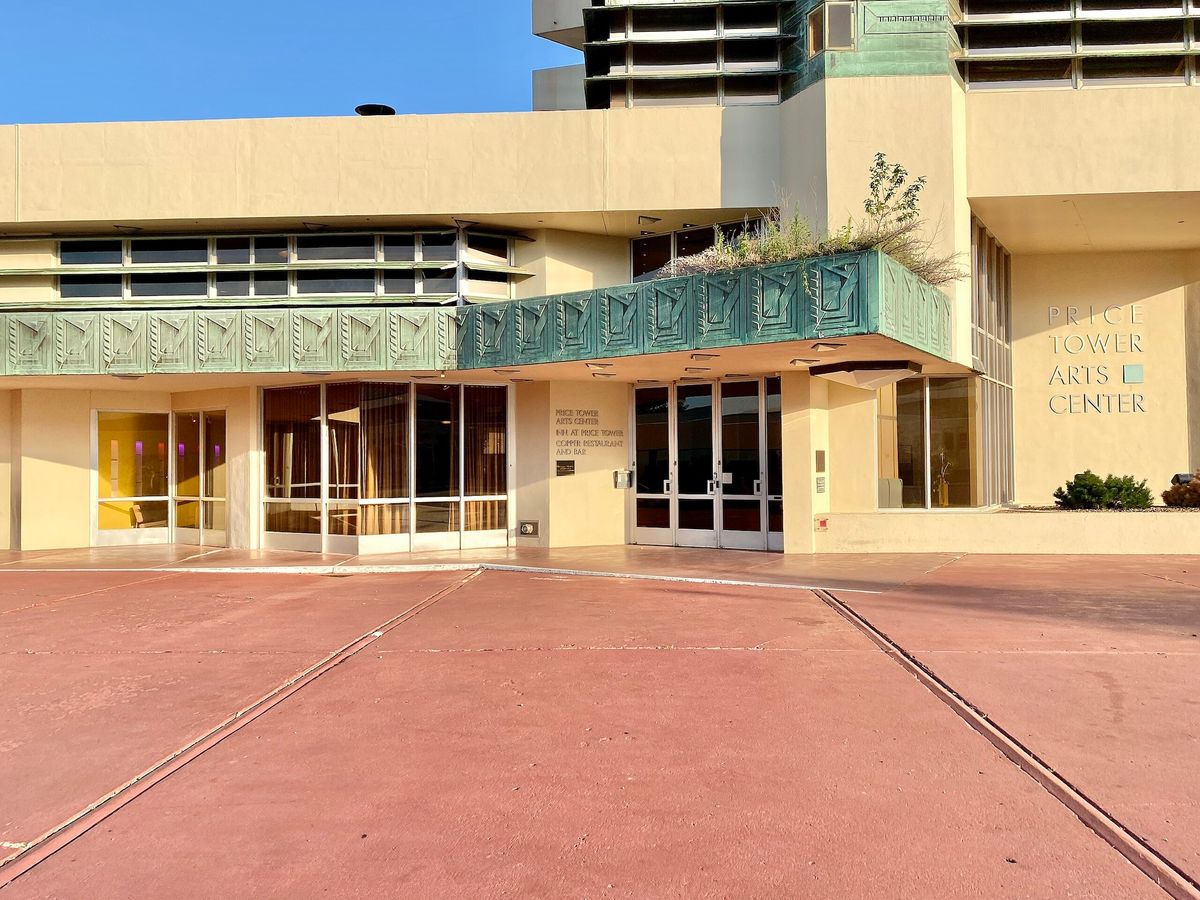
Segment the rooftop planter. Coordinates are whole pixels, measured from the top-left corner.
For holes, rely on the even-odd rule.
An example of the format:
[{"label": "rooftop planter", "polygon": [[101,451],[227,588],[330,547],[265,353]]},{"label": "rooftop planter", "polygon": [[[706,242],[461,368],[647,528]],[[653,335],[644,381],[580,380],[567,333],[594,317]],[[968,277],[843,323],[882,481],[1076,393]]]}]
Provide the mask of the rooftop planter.
[{"label": "rooftop planter", "polygon": [[951,306],[944,294],[880,251],[864,251],[645,282],[560,295],[470,307],[459,311],[458,368],[471,369],[514,366],[875,334],[890,337],[915,349],[948,360],[951,354]]}]

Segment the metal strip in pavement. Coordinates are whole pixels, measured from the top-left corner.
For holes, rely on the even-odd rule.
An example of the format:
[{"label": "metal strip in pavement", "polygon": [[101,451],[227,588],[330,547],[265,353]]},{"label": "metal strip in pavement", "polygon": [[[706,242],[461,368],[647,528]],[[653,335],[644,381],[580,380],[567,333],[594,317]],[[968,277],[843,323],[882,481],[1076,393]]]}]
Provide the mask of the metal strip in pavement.
[{"label": "metal strip in pavement", "polygon": [[339,564],[316,566],[309,565],[242,567],[231,566],[191,567],[158,567],[151,569],[140,567],[50,568],[28,568],[0,570],[0,580],[8,573],[108,573],[151,572],[169,574],[312,575],[346,577],[358,575],[415,574],[434,572],[483,571],[660,581],[687,584],[809,591],[836,590],[843,593],[879,594],[883,591],[807,584],[684,576],[652,573],[632,573],[609,570],[594,570],[492,563],[426,563],[410,565],[358,565],[350,567]]},{"label": "metal strip in pavement", "polygon": [[826,590],[815,590],[814,594],[878,646],[897,664],[912,675],[973,729],[1074,814],[1091,830],[1123,856],[1175,900],[1200,900],[1200,883],[1083,792],[1060,775],[1030,749],[992,720],[918,659],[851,607]]},{"label": "metal strip in pavement", "polygon": [[134,800],[286,699],[438,601],[469,583],[479,573],[473,572],[458,581],[439,590],[328,655],[323,659],[278,686],[246,707],[230,716],[202,735],[36,839],[23,846],[19,851],[0,861],[0,890],[64,848]]}]

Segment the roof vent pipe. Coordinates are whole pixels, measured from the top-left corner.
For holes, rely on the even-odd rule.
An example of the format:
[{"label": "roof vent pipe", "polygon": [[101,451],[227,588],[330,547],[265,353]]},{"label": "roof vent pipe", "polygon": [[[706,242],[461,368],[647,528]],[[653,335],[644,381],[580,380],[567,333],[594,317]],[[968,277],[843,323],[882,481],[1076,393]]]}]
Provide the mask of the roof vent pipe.
[{"label": "roof vent pipe", "polygon": [[396,115],[396,110],[389,105],[377,103],[365,103],[355,107],[355,112],[360,116],[392,116]]}]

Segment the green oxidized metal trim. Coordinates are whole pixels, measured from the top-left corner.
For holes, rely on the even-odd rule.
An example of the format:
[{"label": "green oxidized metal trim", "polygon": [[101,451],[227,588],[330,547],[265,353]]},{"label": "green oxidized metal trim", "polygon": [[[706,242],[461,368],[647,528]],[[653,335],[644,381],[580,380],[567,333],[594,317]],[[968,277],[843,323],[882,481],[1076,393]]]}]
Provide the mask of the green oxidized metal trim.
[{"label": "green oxidized metal trim", "polygon": [[950,303],[944,295],[880,252],[863,252],[599,289],[591,291],[462,309],[458,369],[528,366],[549,363],[882,333],[939,357],[950,359]]},{"label": "green oxidized metal trim", "polygon": [[5,353],[0,354],[0,375],[429,371],[518,366],[880,333],[938,357],[951,357],[950,303],[943,294],[879,252],[863,252],[604,288],[589,291],[455,308],[305,307],[290,309],[244,307],[239,309],[16,312],[0,314]]}]

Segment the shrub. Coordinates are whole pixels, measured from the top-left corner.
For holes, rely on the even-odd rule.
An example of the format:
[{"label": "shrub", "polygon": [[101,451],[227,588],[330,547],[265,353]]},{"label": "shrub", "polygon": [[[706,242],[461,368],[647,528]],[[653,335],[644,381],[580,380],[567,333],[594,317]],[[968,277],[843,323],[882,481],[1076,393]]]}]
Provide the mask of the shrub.
[{"label": "shrub", "polygon": [[1161,495],[1166,505],[1173,507],[1190,507],[1195,508],[1200,507],[1200,473],[1197,473],[1191,482],[1185,484],[1173,485]]},{"label": "shrub", "polygon": [[1152,506],[1152,494],[1144,480],[1139,482],[1129,475],[1122,476],[1110,475],[1103,479],[1090,470],[1086,470],[1055,491],[1054,497],[1059,508],[1075,510],[1102,509],[1143,509]]}]

